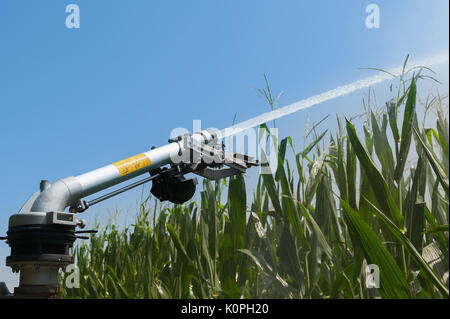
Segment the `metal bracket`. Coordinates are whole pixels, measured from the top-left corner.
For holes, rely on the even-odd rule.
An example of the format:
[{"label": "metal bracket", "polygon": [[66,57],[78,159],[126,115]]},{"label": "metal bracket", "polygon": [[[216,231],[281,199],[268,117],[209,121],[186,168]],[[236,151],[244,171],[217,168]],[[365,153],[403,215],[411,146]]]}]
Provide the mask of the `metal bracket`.
[{"label": "metal bracket", "polygon": [[72,213],[60,212],[48,212],[47,214],[46,212],[47,218],[47,224],[56,224],[65,225],[76,226],[77,222],[76,217],[76,215]]},{"label": "metal bracket", "polygon": [[229,177],[241,173],[241,172],[234,169],[235,168],[220,169],[198,168],[193,171],[193,172],[198,175],[208,179],[211,180],[218,180],[220,179]]},{"label": "metal bracket", "polygon": [[[200,145],[193,140],[190,136],[185,135],[183,140],[185,149],[189,150],[192,154],[192,158],[200,159],[201,163],[194,163],[190,164],[193,173],[211,180],[216,180],[232,176],[241,173],[245,173],[247,169],[253,166],[258,166],[259,164],[257,160],[249,156],[237,153],[236,153],[231,156],[225,154],[225,148],[224,144],[211,146],[202,144]],[[227,169],[212,169],[215,168],[220,168],[224,165],[230,167]]]}]

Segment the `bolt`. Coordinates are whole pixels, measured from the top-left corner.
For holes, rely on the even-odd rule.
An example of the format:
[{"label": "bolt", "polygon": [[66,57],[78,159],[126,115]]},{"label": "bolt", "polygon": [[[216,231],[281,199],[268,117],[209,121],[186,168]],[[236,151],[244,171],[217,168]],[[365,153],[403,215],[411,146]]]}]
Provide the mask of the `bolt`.
[{"label": "bolt", "polygon": [[82,229],[83,228],[85,227],[86,223],[85,219],[79,219],[81,220],[77,220],[77,226]]},{"label": "bolt", "polygon": [[42,192],[47,189],[50,185],[49,181],[47,180],[41,180],[40,185],[40,191]]}]

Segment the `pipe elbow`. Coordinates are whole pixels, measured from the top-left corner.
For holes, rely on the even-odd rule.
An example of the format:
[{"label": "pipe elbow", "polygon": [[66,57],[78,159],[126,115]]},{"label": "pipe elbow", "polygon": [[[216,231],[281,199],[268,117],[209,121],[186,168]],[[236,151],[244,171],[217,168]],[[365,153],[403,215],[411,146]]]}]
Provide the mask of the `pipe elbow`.
[{"label": "pipe elbow", "polygon": [[31,207],[30,212],[37,212],[62,211],[67,207],[79,200],[82,192],[82,187],[78,180],[74,177],[66,177],[68,178],[61,179],[50,185],[41,190],[40,194],[38,196]]}]

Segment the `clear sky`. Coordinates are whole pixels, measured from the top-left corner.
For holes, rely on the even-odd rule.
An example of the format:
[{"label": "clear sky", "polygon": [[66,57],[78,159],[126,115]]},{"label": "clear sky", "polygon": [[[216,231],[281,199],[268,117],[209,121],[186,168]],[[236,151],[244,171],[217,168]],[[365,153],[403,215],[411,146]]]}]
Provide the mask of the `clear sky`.
[{"label": "clear sky", "polygon": [[[166,143],[171,130],[176,127],[192,128],[192,120],[201,119],[204,127],[223,128],[231,124],[237,111],[236,121],[242,121],[269,109],[254,88],[264,86],[263,73],[268,75],[274,92],[285,91],[280,104],[285,105],[374,73],[358,67],[377,67],[388,68],[400,65],[408,53],[417,59],[449,49],[449,0],[344,1],[256,0],[125,1],[51,0],[44,1],[2,0],[0,6],[0,162],[2,182],[0,186],[0,237],[6,233],[9,215],[17,212],[30,195],[37,190],[41,179],[53,181],[66,176],[77,175],[144,151],[152,146]],[[329,126],[334,125],[334,114],[344,112],[351,115],[361,110],[361,100],[367,92],[359,92],[277,122],[283,135],[302,136],[307,112],[314,122],[330,112],[333,116]],[[114,208],[129,209],[131,215],[141,192],[135,191],[118,199],[107,202],[86,213],[86,217]],[[371,2],[380,7],[380,29],[367,29],[365,8]],[[66,29],[66,5],[76,3],[80,9],[80,29]],[[0,242],[0,279],[12,285],[16,279],[4,264],[10,248]],[[448,92],[448,82],[442,90]]]}]

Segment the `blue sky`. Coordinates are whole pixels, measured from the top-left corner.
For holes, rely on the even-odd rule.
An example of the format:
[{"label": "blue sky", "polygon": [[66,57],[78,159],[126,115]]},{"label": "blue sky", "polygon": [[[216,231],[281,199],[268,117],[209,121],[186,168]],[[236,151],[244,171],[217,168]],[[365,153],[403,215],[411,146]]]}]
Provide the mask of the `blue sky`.
[{"label": "blue sky", "polygon": [[[2,177],[0,211],[0,236],[6,233],[8,219],[38,187],[41,178],[53,181],[66,176],[77,175],[165,143],[172,129],[176,127],[191,128],[193,119],[200,119],[205,127],[223,128],[231,124],[236,111],[238,122],[269,110],[254,88],[264,86],[263,73],[268,75],[274,92],[285,91],[280,104],[285,105],[372,74],[358,67],[376,67],[389,68],[401,64],[408,53],[417,59],[448,49],[448,0],[346,1],[255,0],[127,1],[48,0],[37,1],[3,0],[0,5],[0,141]],[[353,114],[362,108],[361,101],[368,92],[359,92],[279,121],[282,135],[302,136],[307,112],[314,122],[329,113],[333,115],[328,125],[333,128],[335,113]],[[108,201],[86,213],[88,218],[114,208],[133,211],[142,190],[137,190],[116,200]],[[81,29],[67,29],[65,8],[71,2],[80,7]],[[367,29],[365,8],[371,2],[380,6],[380,29]],[[13,284],[16,279],[3,264],[10,248],[0,243],[0,279]],[[388,96],[386,87],[380,87],[381,96]],[[448,81],[442,90],[448,92]]]}]

